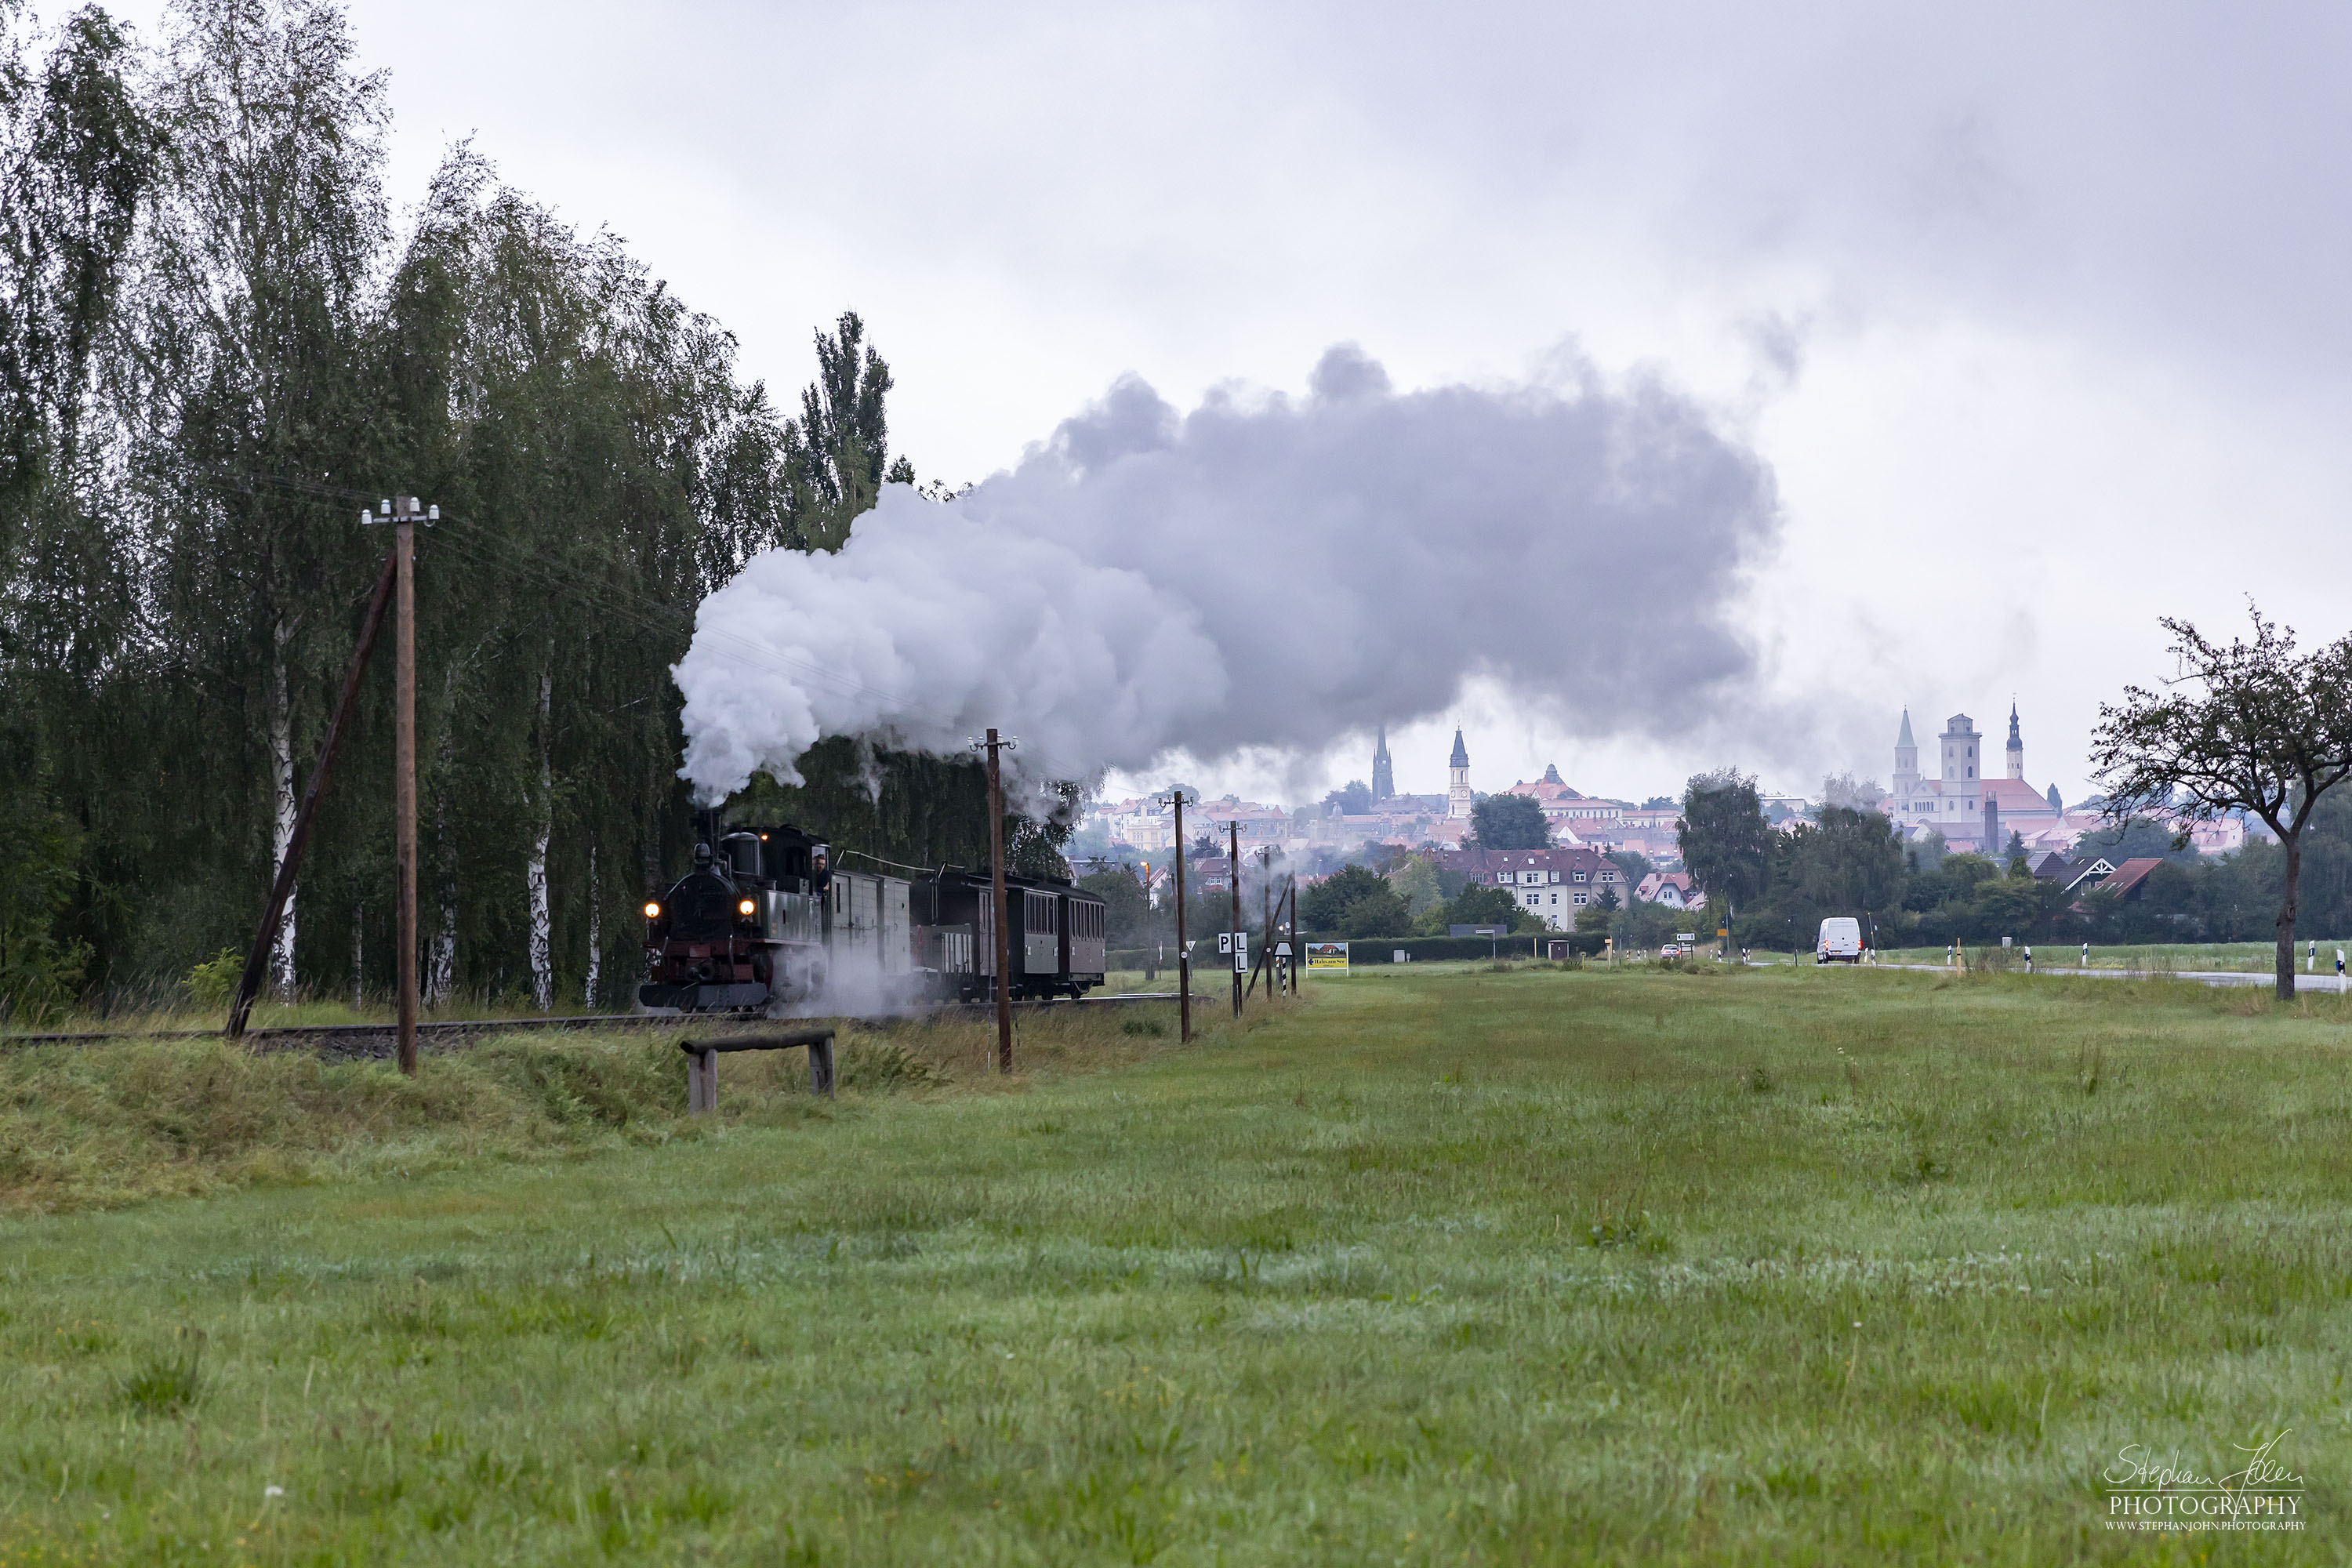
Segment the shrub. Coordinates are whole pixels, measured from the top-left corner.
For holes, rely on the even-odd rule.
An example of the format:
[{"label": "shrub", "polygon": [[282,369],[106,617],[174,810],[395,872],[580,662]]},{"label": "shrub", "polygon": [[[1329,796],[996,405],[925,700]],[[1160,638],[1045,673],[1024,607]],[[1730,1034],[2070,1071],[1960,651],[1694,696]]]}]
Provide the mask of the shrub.
[{"label": "shrub", "polygon": [[244,960],[230,948],[223,947],[214,959],[195,964],[189,972],[184,983],[193,1005],[201,1010],[215,1011],[227,1007],[242,977]]}]

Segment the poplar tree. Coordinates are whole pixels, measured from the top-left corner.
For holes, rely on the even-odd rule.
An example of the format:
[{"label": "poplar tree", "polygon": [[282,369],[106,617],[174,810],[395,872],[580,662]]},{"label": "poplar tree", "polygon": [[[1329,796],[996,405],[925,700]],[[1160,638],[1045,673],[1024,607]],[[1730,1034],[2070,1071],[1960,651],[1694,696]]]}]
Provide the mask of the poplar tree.
[{"label": "poplar tree", "polygon": [[840,317],[835,335],[814,334],[820,374],[802,394],[803,421],[787,431],[786,455],[798,540],[808,549],[833,552],[846,542],[854,519],[874,507],[883,482],[915,482],[915,471],[907,458],[888,461],[885,398],[894,384],[887,365],[864,339],[865,325],[854,311]]}]

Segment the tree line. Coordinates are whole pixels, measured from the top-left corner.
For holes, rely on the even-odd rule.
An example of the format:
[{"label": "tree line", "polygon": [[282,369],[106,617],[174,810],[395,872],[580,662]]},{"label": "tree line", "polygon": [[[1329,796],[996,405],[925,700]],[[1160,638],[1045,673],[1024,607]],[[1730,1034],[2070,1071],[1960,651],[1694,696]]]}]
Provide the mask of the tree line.
[{"label": "tree line", "polygon": [[[740,373],[732,335],[683,301],[609,233],[581,233],[509,185],[470,143],[450,148],[415,212],[396,221],[383,185],[390,84],[359,67],[342,11],[323,0],[179,0],[151,44],[93,5],[43,28],[13,4],[0,9],[0,1017],[154,998],[198,961],[249,941],[390,540],[358,519],[382,497],[414,493],[441,508],[417,549],[421,971],[433,1001],[465,993],[625,1001],[637,975],[635,905],[684,865],[694,829],[671,666],[685,651],[698,602],[761,549],[837,549],[884,483],[916,476],[887,447],[888,369],[854,313],[816,333],[817,374],[790,411]],[[318,819],[278,956],[278,985],[333,995],[383,994],[392,976],[389,658],[372,673]],[[877,858],[977,862],[985,856],[985,791],[974,766],[863,752],[843,742],[811,755],[807,787],[767,792],[741,807],[787,815]],[[1015,843],[1034,864],[1054,865],[1054,825],[1015,824]]]},{"label": "tree line", "polygon": [[[2015,835],[2006,855],[1943,854],[1940,835],[1909,845],[1879,812],[1833,805],[1786,833],[1773,831],[1759,810],[1754,781],[1730,770],[1694,776],[1684,799],[1681,852],[1714,910],[1731,910],[1735,944],[1765,948],[1806,945],[1825,915],[1864,917],[1879,947],[2000,941],[2103,943],[2273,941],[2277,994],[2292,997],[2297,932],[2339,939],[2352,932],[2352,803],[2334,789],[2352,775],[2352,637],[2303,653],[2294,633],[2250,605],[2251,633],[2224,642],[2179,617],[2164,617],[2176,674],[2159,690],[2132,686],[2102,710],[2091,749],[2109,825],[2074,846],[2072,863],[2154,857],[2162,862],[2131,889],[2034,874]],[[2270,830],[2227,858],[2197,857],[2168,824],[2207,822],[2234,814]]]},{"label": "tree line", "polygon": [[[1938,836],[1923,845],[1906,844],[1884,815],[1848,807],[1826,807],[1789,832],[1767,832],[1748,901],[1736,906],[1735,943],[1767,951],[1810,947],[1820,920],[1832,914],[1866,918],[1883,948],[2016,942],[2097,944],[2258,941],[2272,937],[2284,889],[2284,850],[2262,837],[2227,857],[2208,857],[2179,847],[2169,825],[2135,816],[2081,838],[2073,859],[2156,858],[2163,861],[2128,899],[2111,889],[2032,875],[2021,845],[1997,856],[1944,851]],[[2352,934],[2352,801],[2322,800],[2303,842],[2301,926],[2313,933]],[[1721,885],[1727,868],[1712,861],[1706,874]]]}]

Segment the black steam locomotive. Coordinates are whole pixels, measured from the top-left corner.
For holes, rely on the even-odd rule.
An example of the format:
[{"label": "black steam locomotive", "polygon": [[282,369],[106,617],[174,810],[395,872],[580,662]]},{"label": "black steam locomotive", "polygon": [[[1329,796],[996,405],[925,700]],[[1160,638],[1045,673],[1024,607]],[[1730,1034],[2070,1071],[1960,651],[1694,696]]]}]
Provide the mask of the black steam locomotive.
[{"label": "black steam locomotive", "polygon": [[[791,825],[730,830],[695,847],[695,868],[662,898],[646,903],[647,979],[639,988],[639,1005],[656,1013],[876,1011],[950,1000],[976,1001],[995,994],[995,911],[989,876],[952,868],[907,878],[836,868],[828,845]],[[1058,879],[1007,877],[1010,991],[1015,998],[1077,997],[1102,983],[1106,964],[1106,907],[1099,898]]]}]

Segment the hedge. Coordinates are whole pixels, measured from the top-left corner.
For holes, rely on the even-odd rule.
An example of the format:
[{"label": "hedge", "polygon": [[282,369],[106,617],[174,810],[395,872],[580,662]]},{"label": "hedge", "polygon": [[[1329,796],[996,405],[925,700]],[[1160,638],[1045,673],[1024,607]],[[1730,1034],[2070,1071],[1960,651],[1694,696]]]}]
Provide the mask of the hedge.
[{"label": "hedge", "polygon": [[1355,940],[1349,942],[1351,966],[1392,963],[1392,953],[1404,952],[1410,962],[1455,961],[1503,957],[1548,956],[1552,942],[1569,942],[1569,952],[1590,956],[1602,952],[1604,939],[1592,933],[1546,932],[1490,937],[1425,937]]},{"label": "hedge", "polygon": [[[1427,937],[1359,939],[1350,942],[1351,965],[1390,964],[1395,952],[1405,952],[1410,962],[1431,962],[1548,955],[1551,942],[1568,942],[1570,952],[1594,957],[1603,951],[1603,937],[1594,933],[1549,932],[1496,937]],[[1163,966],[1159,949],[1112,950],[1108,956],[1111,969],[1139,970],[1150,965],[1173,968],[1173,945]],[[1195,972],[1218,964],[1213,937],[1195,942],[1193,949]],[[1302,942],[1340,940],[1323,936],[1302,936]]]}]

